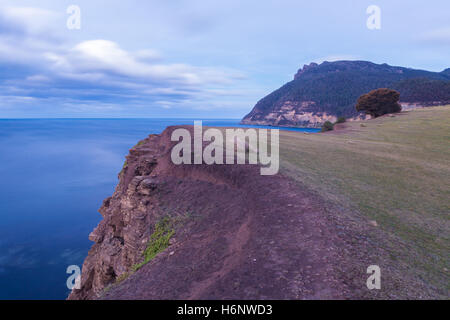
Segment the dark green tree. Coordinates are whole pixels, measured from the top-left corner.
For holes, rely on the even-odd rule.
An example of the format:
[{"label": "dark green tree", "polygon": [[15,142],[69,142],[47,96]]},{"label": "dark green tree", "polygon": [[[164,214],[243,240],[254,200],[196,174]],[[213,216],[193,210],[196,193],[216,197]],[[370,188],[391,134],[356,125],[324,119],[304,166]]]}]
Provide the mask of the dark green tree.
[{"label": "dark green tree", "polygon": [[321,131],[322,132],[332,131],[334,129],[334,125],[330,121],[326,121],[323,125]]},{"label": "dark green tree", "polygon": [[402,108],[398,101],[400,97],[400,93],[394,90],[386,88],[382,88],[373,90],[368,93],[361,96],[359,98],[356,105],[356,110],[359,112],[364,112],[374,117],[378,117],[385,114],[392,113],[400,112]]}]

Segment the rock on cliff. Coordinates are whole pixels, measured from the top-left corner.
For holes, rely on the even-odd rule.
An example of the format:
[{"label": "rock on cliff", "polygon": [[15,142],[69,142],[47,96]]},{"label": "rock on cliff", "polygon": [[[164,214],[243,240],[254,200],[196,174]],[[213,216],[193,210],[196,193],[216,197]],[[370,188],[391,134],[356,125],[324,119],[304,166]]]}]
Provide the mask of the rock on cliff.
[{"label": "rock on cliff", "polygon": [[326,121],[334,121],[341,116],[353,119],[358,119],[362,116],[356,112],[355,105],[358,97],[374,89],[386,87],[397,90],[401,93],[400,101],[402,105],[411,107],[450,104],[450,79],[449,68],[439,73],[400,67],[396,67],[385,64],[376,64],[364,61],[338,61],[334,62],[324,62],[320,64],[312,63],[299,70],[292,81],[260,100],[249,114],[243,118],[242,123],[247,124],[306,127],[319,127]]}]

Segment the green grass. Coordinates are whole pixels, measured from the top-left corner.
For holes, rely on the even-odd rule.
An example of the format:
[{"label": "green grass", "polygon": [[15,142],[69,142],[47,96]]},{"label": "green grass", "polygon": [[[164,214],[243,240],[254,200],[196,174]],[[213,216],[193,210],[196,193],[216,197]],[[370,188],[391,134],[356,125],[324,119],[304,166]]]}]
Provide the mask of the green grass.
[{"label": "green grass", "polygon": [[140,146],[144,144],[146,141],[145,139],[141,140],[136,144],[136,145],[131,148],[134,149],[135,149],[135,148]]},{"label": "green grass", "polygon": [[128,278],[130,274],[127,272],[125,273],[124,273],[118,277],[117,278],[115,283],[117,284],[120,283]]},{"label": "green grass", "polygon": [[281,171],[287,174],[318,193],[326,199],[349,212],[354,212],[371,220],[376,220],[380,228],[401,240],[402,246],[392,243],[392,248],[398,247],[398,251],[391,254],[416,269],[418,273],[436,286],[448,288],[449,251],[450,175],[450,106],[414,110],[398,114],[394,117],[384,117],[363,122],[347,122],[345,131],[322,134],[307,134],[284,131],[280,133],[280,143]]},{"label": "green grass", "polygon": [[106,287],[102,293],[106,293],[111,290],[114,286],[119,284],[125,280],[153,259],[158,254],[162,252],[169,247],[169,243],[175,232],[176,227],[185,222],[192,217],[191,213],[187,213],[183,215],[172,217],[168,215],[164,216],[160,220],[156,222],[154,231],[151,235],[146,247],[142,254],[144,260],[132,266],[129,271],[122,274],[115,279],[115,282]]},{"label": "green grass", "polygon": [[169,242],[171,238],[175,232],[173,224],[175,224],[170,217],[166,216],[157,222],[155,226],[155,229],[151,236],[146,248],[143,253],[144,259],[143,261],[135,265],[131,268],[134,273],[136,271],[153,259],[157,254],[165,250],[169,246]]}]

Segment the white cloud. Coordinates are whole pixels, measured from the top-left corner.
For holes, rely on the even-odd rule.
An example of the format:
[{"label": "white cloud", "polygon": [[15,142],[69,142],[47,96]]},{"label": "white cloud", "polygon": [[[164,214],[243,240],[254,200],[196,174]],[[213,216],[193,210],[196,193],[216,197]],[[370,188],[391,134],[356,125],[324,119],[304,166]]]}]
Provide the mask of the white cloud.
[{"label": "white cloud", "polygon": [[145,61],[155,61],[162,60],[162,56],[160,52],[156,50],[152,49],[144,49],[136,52],[135,57],[140,60]]},{"label": "white cloud", "polygon": [[57,51],[64,43],[63,39],[59,39],[54,33],[56,22],[63,17],[55,12],[38,8],[24,7],[0,7],[0,62],[4,61],[32,65],[42,61],[42,54],[47,50]]},{"label": "white cloud", "polygon": [[[104,40],[92,40],[83,42],[77,45],[72,49],[67,58],[72,63],[72,67],[79,67],[83,70],[101,69],[118,73],[124,76],[133,77],[148,78],[152,80],[156,79],[177,81],[183,84],[191,85],[195,85],[207,82],[222,83],[230,83],[230,76],[223,72],[212,68],[196,67],[185,64],[154,64],[148,61],[139,60],[139,54],[142,58],[142,51],[135,55],[122,49],[118,44],[112,41]],[[149,52],[147,49],[147,57]]]},{"label": "white cloud", "polygon": [[81,42],[68,50],[56,52],[46,52],[42,54],[50,65],[51,70],[62,77],[90,81],[105,81],[109,82],[118,81],[117,77],[122,77],[121,81],[130,82],[154,84],[170,84],[174,86],[203,86],[213,84],[227,85],[238,79],[244,78],[243,74],[234,70],[226,70],[218,68],[197,67],[186,64],[160,64],[148,59],[151,52],[147,49],[145,53],[146,59],[142,59],[143,54],[141,50],[136,54],[122,49],[116,42],[101,39]]},{"label": "white cloud", "polygon": [[358,57],[353,55],[331,55],[327,56],[315,59],[312,61],[319,64],[326,61],[331,62],[335,61],[352,60],[358,60]]},{"label": "white cloud", "polygon": [[27,101],[34,101],[41,104],[48,103],[66,108],[70,105],[70,110],[88,111],[90,107],[96,110],[95,104],[101,105],[103,110],[116,109],[121,105],[150,106],[154,104],[164,108],[191,106],[207,103],[214,92],[226,96],[227,92],[231,94],[237,80],[244,79],[244,74],[235,70],[217,67],[194,66],[186,63],[166,63],[159,51],[149,48],[145,48],[134,51],[127,50],[114,41],[101,39],[83,41],[70,45],[61,34],[54,33],[54,27],[61,17],[58,13],[42,9],[30,8],[0,7],[0,29],[6,21],[9,27],[0,32],[0,63],[8,64],[13,63],[20,67],[8,78],[5,74],[0,86],[9,86],[20,89],[20,95],[10,92],[11,96],[3,101],[2,106]]},{"label": "white cloud", "polygon": [[39,8],[31,7],[5,7],[2,11],[3,15],[10,23],[19,24],[26,29],[29,33],[40,33],[43,31],[50,29],[54,22],[63,16],[61,14],[54,11]]},{"label": "white cloud", "polygon": [[217,68],[197,67],[182,63],[161,63],[162,55],[156,50],[147,48],[133,52],[128,51],[120,47],[116,42],[103,39],[83,41],[73,46],[69,46],[63,41],[53,41],[57,35],[48,36],[50,33],[45,32],[53,18],[57,17],[56,13],[36,8],[18,8],[8,7],[0,11],[0,17],[13,24],[14,28],[0,34],[0,60],[42,68],[44,72],[52,73],[60,77],[84,81],[119,81],[113,77],[118,76],[127,78],[126,82],[167,82],[173,85],[192,86],[205,85],[211,83],[228,84],[244,76],[239,72]]},{"label": "white cloud", "polygon": [[450,45],[450,26],[448,27],[444,27],[424,32],[418,35],[417,38],[421,41],[425,42],[429,42],[437,44]]},{"label": "white cloud", "polygon": [[172,101],[156,101],[155,103],[165,109],[171,109],[172,107],[175,103]]},{"label": "white cloud", "polygon": [[51,80],[46,76],[37,74],[37,75],[28,76],[26,79],[27,81],[36,82],[47,82]]}]

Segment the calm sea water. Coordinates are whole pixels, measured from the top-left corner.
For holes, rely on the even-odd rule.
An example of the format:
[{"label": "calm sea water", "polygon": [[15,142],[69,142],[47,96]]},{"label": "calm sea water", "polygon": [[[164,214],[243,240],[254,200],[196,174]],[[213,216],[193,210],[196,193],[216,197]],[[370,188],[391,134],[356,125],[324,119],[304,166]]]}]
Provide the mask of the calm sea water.
[{"label": "calm sea water", "polygon": [[[65,299],[69,292],[66,286],[66,268],[70,265],[81,265],[92,244],[88,239],[88,235],[101,219],[101,215],[97,211],[103,199],[111,195],[117,182],[117,175],[122,166],[129,149],[150,133],[160,133],[167,125],[186,124],[193,124],[193,120],[173,119],[59,119],[5,120],[0,119],[0,299]],[[238,126],[238,120],[204,120],[203,124],[211,126]],[[317,131],[312,129],[288,129],[298,131]]]}]

